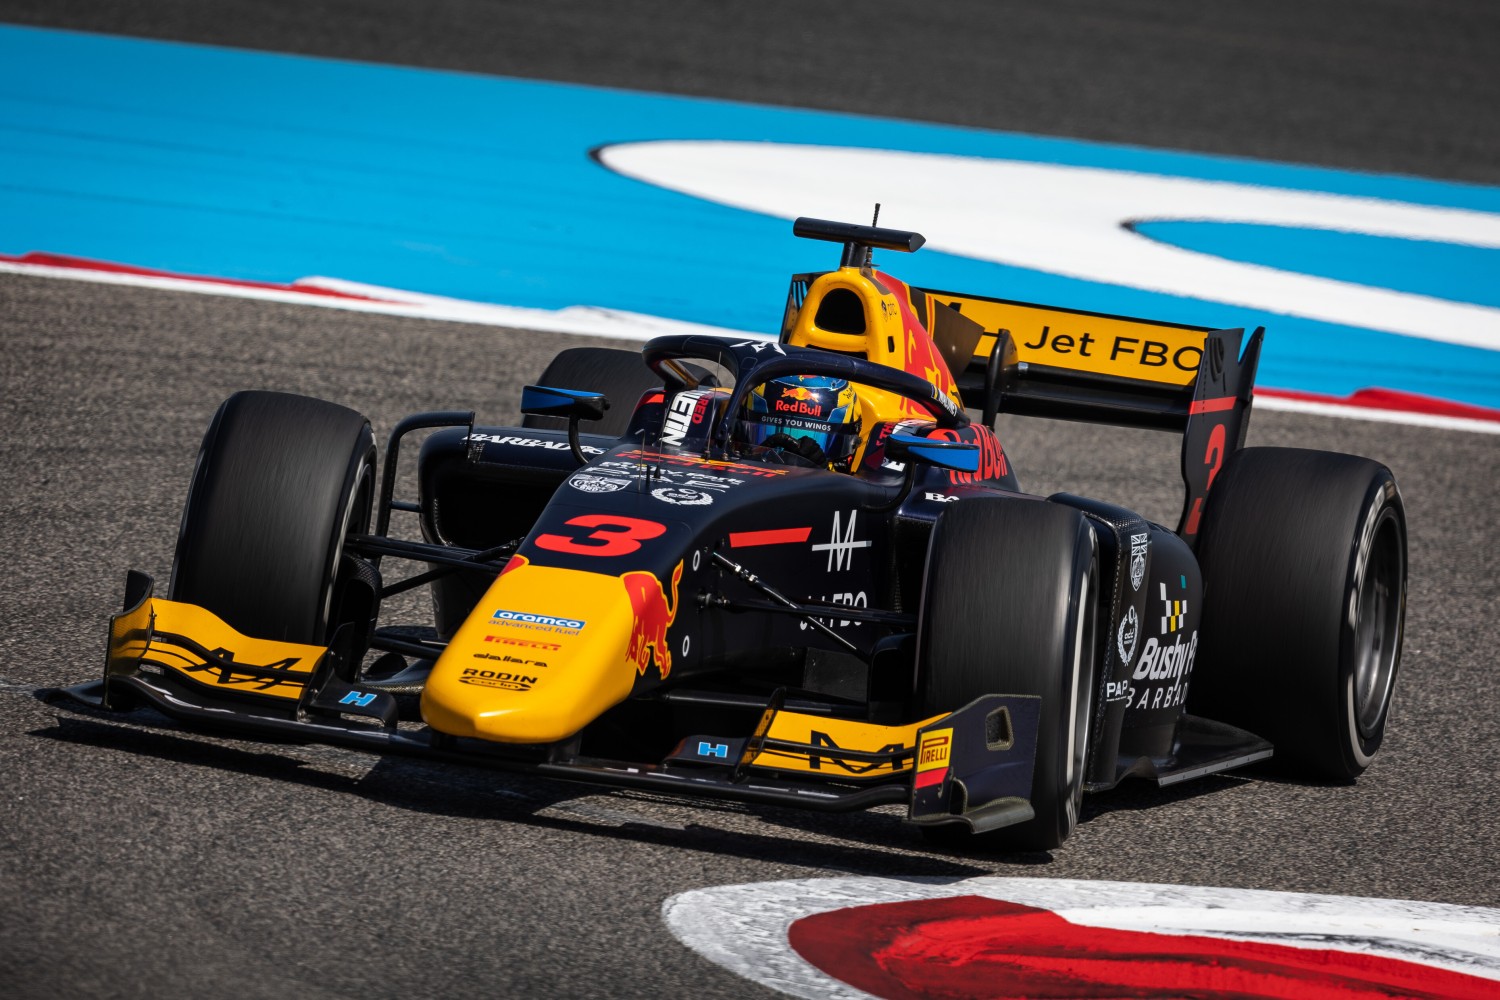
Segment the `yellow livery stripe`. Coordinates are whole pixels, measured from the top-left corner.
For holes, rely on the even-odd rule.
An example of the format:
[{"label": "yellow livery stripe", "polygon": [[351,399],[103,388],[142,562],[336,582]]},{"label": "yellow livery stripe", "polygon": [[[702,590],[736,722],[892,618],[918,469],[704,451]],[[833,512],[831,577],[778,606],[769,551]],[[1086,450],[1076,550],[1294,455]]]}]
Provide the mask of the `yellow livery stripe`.
[{"label": "yellow livery stripe", "polygon": [[246,694],[296,702],[302,698],[327,652],[327,647],[253,638],[242,635],[208,610],[191,604],[151,598],[148,603],[152,620],[147,641],[140,630],[121,637],[121,649],[111,655],[137,654],[141,662],[154,663],[188,680],[212,689],[217,694]]},{"label": "yellow livery stripe", "polygon": [[[917,732],[940,716],[905,726],[887,726],[783,711],[776,714],[765,736],[767,741],[802,744],[814,749],[763,747],[750,762],[754,766],[841,779],[878,778],[911,771]],[[890,754],[890,760],[876,762],[848,757],[849,752],[857,754]]]}]

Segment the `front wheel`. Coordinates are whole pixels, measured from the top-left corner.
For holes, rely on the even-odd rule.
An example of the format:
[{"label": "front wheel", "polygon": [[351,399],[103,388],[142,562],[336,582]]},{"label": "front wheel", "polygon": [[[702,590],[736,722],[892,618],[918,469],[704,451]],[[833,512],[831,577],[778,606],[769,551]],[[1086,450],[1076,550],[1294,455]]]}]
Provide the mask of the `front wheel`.
[{"label": "front wheel", "polygon": [[171,599],[205,607],[241,633],[252,637],[324,645],[339,622],[339,599],[352,569],[341,553],[346,536],[369,528],[376,452],[369,422],[355,411],[317,399],[277,392],[249,391],[234,394],[220,406],[204,438],[181,522],[170,586]]},{"label": "front wheel", "polygon": [[1243,727],[1272,741],[1275,767],[1296,777],[1352,781],[1368,767],[1383,740],[1400,659],[1407,581],[1406,524],[1401,496],[1390,471],[1369,459],[1302,449],[1252,448],[1237,452],[1212,488],[1197,549],[1205,580],[1199,663],[1189,694],[1188,711]]},{"label": "front wheel", "polygon": [[1042,701],[1031,798],[1033,820],[974,837],[958,826],[923,828],[928,838],[947,843],[966,839],[999,850],[1049,850],[1060,846],[1076,827],[1080,809],[1098,646],[1098,574],[1095,535],[1083,515],[1074,509],[1034,500],[970,500],[951,505],[939,518],[930,541],[919,634],[919,707],[924,717],[955,711],[984,694],[1037,695]]}]

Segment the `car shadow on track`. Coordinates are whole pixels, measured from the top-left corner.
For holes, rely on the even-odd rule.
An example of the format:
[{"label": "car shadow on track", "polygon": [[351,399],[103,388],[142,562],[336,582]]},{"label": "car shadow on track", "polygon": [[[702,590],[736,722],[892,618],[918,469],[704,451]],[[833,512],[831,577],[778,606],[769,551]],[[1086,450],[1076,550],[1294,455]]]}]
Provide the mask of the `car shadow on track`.
[{"label": "car shadow on track", "polygon": [[1247,784],[1250,780],[1243,770],[1232,774],[1212,774],[1179,784],[1160,786],[1149,780],[1127,779],[1118,786],[1105,792],[1084,795],[1079,822],[1087,823],[1093,819],[1116,812],[1153,810],[1218,793]]},{"label": "car shadow on track", "polygon": [[[899,816],[886,813],[805,815],[792,810],[619,791],[458,764],[373,755],[328,746],[244,740],[182,728],[147,709],[109,715],[70,707],[70,714],[55,715],[56,725],[29,731],[32,737],[138,755],[189,767],[206,768],[354,795],[384,806],[457,819],[486,819],[778,863],[794,858],[798,866],[883,875],[897,869],[907,874],[961,878],[990,873],[993,867],[926,852]],[[788,830],[786,835],[725,828],[751,824]],[[682,812],[706,819],[706,823],[679,820]],[[725,825],[710,825],[718,817]]]}]

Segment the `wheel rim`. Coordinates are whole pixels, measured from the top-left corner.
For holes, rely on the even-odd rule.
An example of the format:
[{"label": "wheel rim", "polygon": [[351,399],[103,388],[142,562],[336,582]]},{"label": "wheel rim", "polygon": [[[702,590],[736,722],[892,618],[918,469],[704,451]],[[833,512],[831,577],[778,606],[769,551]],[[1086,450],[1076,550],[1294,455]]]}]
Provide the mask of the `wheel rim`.
[{"label": "wheel rim", "polygon": [[363,533],[368,530],[371,517],[371,504],[374,486],[374,454],[366,454],[361,460],[355,475],[355,481],[340,521],[331,551],[326,581],[323,590],[323,603],[319,626],[325,633],[325,638],[332,638],[327,635],[333,610],[333,601],[338,582],[341,555],[345,541],[351,533]]},{"label": "wheel rim", "polygon": [[1399,528],[1394,512],[1387,509],[1377,527],[1358,596],[1355,629],[1355,652],[1353,670],[1353,715],[1361,737],[1368,740],[1378,733],[1394,680],[1401,624],[1402,578],[1402,557]]},{"label": "wheel rim", "polygon": [[1071,702],[1073,709],[1069,721],[1069,751],[1065,776],[1066,826],[1064,833],[1069,833],[1076,826],[1082,798],[1082,776],[1086,761],[1088,727],[1092,708],[1093,679],[1086,667],[1091,663],[1096,641],[1097,617],[1093,595],[1096,568],[1092,563],[1079,594],[1079,614],[1073,660]]}]

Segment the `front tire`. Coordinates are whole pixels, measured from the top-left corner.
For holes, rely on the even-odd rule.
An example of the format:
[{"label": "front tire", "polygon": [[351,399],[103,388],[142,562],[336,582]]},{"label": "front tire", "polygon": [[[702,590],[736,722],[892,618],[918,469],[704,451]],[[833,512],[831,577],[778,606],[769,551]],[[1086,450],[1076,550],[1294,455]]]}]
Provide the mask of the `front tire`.
[{"label": "front tire", "polygon": [[234,394],[220,406],[204,438],[180,526],[170,588],[171,599],[205,607],[245,636],[324,645],[335,627],[342,571],[349,573],[341,553],[346,535],[369,529],[376,453],[369,421],[353,410],[317,399],[277,392],[249,391]]},{"label": "front tire", "polygon": [[1407,584],[1406,527],[1402,499],[1390,471],[1374,461],[1347,455],[1298,449],[1256,448],[1241,450],[1230,460],[1211,491],[1197,550],[1205,581],[1199,664],[1189,695],[1189,711],[1248,729],[1270,740],[1276,750],[1272,765],[1291,776],[1350,782],[1366,769],[1382,743],[1399,666]]},{"label": "front tire", "polygon": [[930,839],[946,843],[963,840],[1000,850],[1051,850],[1061,845],[1073,831],[1079,818],[1098,646],[1098,576],[1095,535],[1082,514],[1073,509],[1042,502],[1014,500],[964,500],[945,510],[934,527],[929,549],[919,634],[919,706],[922,717],[955,711],[985,694],[1038,695],[1042,700],[1031,800],[1035,816],[1031,821],[973,837],[957,825],[923,828]]}]

